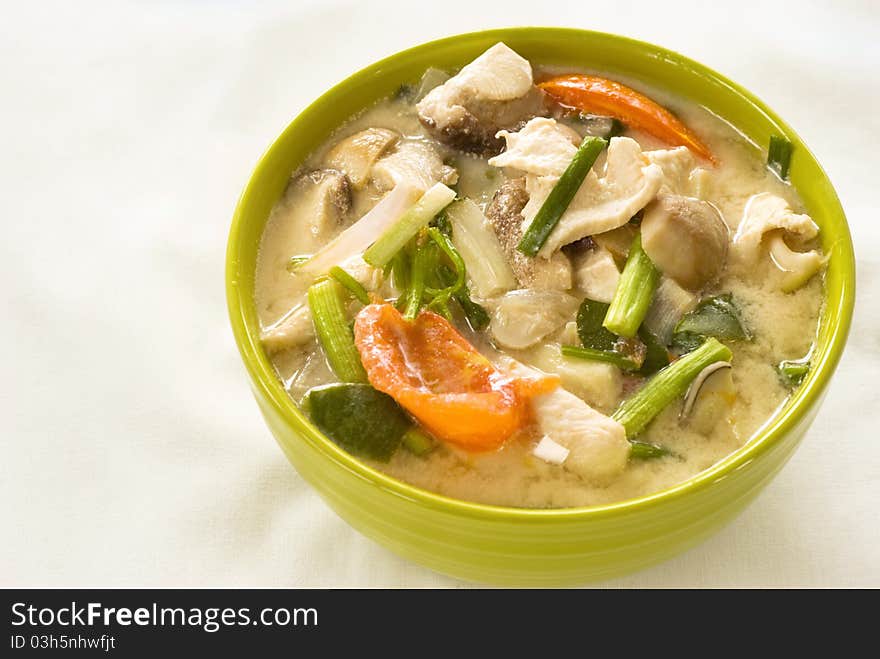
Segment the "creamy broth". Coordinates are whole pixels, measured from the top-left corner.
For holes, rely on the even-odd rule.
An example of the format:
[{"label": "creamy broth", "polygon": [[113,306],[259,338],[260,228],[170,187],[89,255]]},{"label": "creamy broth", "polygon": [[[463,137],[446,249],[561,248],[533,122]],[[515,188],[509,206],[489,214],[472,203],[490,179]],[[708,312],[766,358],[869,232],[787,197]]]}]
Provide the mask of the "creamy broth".
[{"label": "creamy broth", "polygon": [[[752,339],[725,342],[733,354],[729,372],[736,398],[700,416],[700,397],[689,419],[682,420],[682,398],[668,405],[639,436],[637,440],[664,446],[670,454],[650,460],[629,459],[624,470],[611,479],[590,479],[534,456],[533,451],[542,434],[532,424],[524,427],[495,451],[474,454],[441,441],[428,455],[417,455],[400,447],[387,463],[363,458],[370,465],[408,483],[452,497],[489,504],[536,508],[585,506],[610,503],[662,490],[701,472],[747,443],[773,416],[793,390],[781,380],[776,367],[781,360],[796,359],[810,353],[821,311],[822,275],[814,276],[791,293],[780,289],[784,274],[766,254],[748,265],[730,258],[720,276],[699,292],[703,297],[731,293]],[[706,168],[688,184],[687,195],[707,201],[716,208],[734,236],[751,196],[768,192],[785,200],[796,213],[804,212],[794,189],[766,167],[766,153],[712,113],[633,80],[627,82],[674,112],[713,151],[720,165]],[[312,254],[374,206],[386,192],[370,182],[350,192],[350,204],[335,225],[314,231],[303,225],[308,199],[288,192],[274,207],[262,238],[256,276],[256,305],[262,326],[268,330],[287,319],[292,309],[302,309],[309,282],[288,268],[292,256]],[[412,96],[383,100],[340,127],[293,175],[325,168],[328,153],[340,140],[369,128],[392,129],[408,142],[423,142],[457,173],[456,193],[473,201],[484,213],[509,172],[489,165],[486,158],[440,144],[420,120]],[[305,317],[300,327],[303,337],[272,351],[272,362],[291,397],[298,403],[310,388],[337,381]],[[578,340],[571,327],[562,326],[535,345],[521,349],[499,348],[490,332],[473,332],[456,312],[456,326],[492,363],[503,364],[504,355],[539,370],[545,368],[550,351],[558,352],[560,344]],[[598,411],[609,415],[641,382],[609,365],[596,363],[595,377],[562,384]],[[627,129],[622,135],[635,139],[644,151],[671,148],[647,133]],[[542,70],[535,66],[535,79],[572,69]],[[563,123],[582,131],[576,120],[557,117]],[[585,294],[575,287],[567,292],[580,301]],[[379,290],[393,294],[386,281]],[[473,297],[491,309],[493,302]],[[355,314],[360,305],[352,301],[350,311]],[[809,242],[799,249],[815,247]]]}]

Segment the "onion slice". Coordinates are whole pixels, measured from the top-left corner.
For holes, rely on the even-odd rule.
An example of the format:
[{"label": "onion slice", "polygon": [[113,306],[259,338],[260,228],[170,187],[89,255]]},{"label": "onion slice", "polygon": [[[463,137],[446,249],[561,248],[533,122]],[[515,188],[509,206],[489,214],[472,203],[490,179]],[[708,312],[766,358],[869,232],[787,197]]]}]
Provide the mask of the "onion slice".
[{"label": "onion slice", "polygon": [[691,384],[686,393],[684,403],[680,417],[682,419],[687,418],[691,412],[698,396],[701,388],[710,375],[719,370],[732,367],[731,362],[719,361],[706,366],[697,376]]},{"label": "onion slice", "polygon": [[545,435],[538,443],[533,450],[533,455],[544,461],[552,464],[561,465],[565,462],[570,452],[569,449],[556,442],[549,437]]}]

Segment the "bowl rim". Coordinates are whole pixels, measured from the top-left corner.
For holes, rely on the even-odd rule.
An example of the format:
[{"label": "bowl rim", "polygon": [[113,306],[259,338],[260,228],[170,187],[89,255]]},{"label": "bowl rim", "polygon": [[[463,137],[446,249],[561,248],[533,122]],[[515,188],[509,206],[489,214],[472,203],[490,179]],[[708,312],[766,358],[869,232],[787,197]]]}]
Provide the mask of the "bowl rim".
[{"label": "bowl rim", "polygon": [[[755,95],[716,71],[677,52],[643,41],[610,33],[574,28],[546,27],[508,27],[464,33],[426,42],[395,53],[361,69],[334,85],[297,114],[262,155],[250,176],[234,210],[226,251],[226,287],[228,311],[235,339],[254,387],[270,402],[275,412],[296,431],[297,439],[312,445],[326,458],[353,475],[396,496],[436,511],[486,520],[526,523],[541,523],[556,520],[585,520],[643,511],[710,487],[769,451],[817,405],[842,355],[851,323],[855,296],[855,261],[850,231],[838,197],[826,173],[807,146],[793,129]],[[828,332],[828,346],[803,383],[791,396],[783,411],[757,430],[746,444],[708,468],[673,486],[643,496],[595,506],[537,509],[476,503],[443,495],[406,483],[373,468],[341,449],[311,423],[287,393],[264,353],[257,334],[251,332],[245,319],[244,308],[255,303],[241,294],[238,255],[246,212],[257,186],[271,165],[271,157],[291,133],[296,131],[300,118],[356,81],[380,74],[387,65],[434,48],[457,42],[495,38],[501,41],[517,34],[549,38],[557,36],[607,39],[625,47],[652,51],[676,66],[682,66],[729,89],[753,105],[780,128],[796,147],[816,163],[819,172],[826,182],[842,222],[836,240],[838,266],[841,270],[841,294],[838,300],[824,299],[826,315],[835,302],[836,314]]]}]

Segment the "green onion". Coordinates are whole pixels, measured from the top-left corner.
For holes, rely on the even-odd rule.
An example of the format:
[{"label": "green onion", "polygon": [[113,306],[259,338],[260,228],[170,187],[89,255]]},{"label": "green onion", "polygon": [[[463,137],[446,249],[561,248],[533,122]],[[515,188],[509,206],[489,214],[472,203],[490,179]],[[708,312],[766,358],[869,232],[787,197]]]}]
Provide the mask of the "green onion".
[{"label": "green onion", "polygon": [[792,143],[786,138],[773,135],[770,139],[768,151],[768,166],[784,180],[788,178],[788,174],[790,169],[790,162],[793,149]]},{"label": "green onion", "polygon": [[308,301],[317,336],[332,370],[342,382],[366,382],[366,377],[341,298],[339,285],[333,279],[326,279],[313,284],[308,291]]},{"label": "green onion", "polygon": [[634,371],[639,369],[639,364],[619,353],[611,350],[604,350],[566,345],[561,346],[561,352],[563,356],[595,361],[600,361],[612,364],[626,371]]},{"label": "green onion", "polygon": [[398,221],[387,229],[363,254],[364,261],[377,268],[382,268],[423,228],[444,208],[455,199],[455,192],[441,183],[437,183],[426,192]]},{"label": "green onion", "polygon": [[615,334],[629,339],[635,336],[649,308],[659,280],[659,273],[642,248],[640,233],[633,240],[628,257],[613,298],[602,325]]},{"label": "green onion", "polygon": [[790,387],[794,387],[800,384],[809,371],[811,366],[810,358],[806,357],[798,360],[783,360],[778,364],[777,369],[781,378],[786,385]]},{"label": "green onion", "polygon": [[631,397],[623,402],[614,413],[612,417],[623,425],[629,438],[635,437],[665,408],[674,400],[685,393],[692,380],[707,366],[717,361],[731,361],[732,351],[714,338],[709,337],[699,348],[685,355],[656,374],[637,392]]},{"label": "green onion", "polygon": [[402,436],[402,443],[409,451],[418,456],[424,456],[435,448],[436,444],[435,440],[429,435],[417,427],[412,427]]},{"label": "green onion", "polygon": [[455,278],[454,282],[443,291],[434,290],[430,292],[435,295],[444,295],[447,299],[462,288],[465,284],[466,268],[465,264],[460,254],[447,235],[443,233],[437,228],[432,227],[428,229],[428,235],[439,248],[444,252],[451,262],[454,268]]},{"label": "green onion", "polygon": [[[465,283],[459,291],[455,292],[452,296],[458,303],[462,310],[469,325],[475,331],[483,331],[489,324],[491,319],[488,313],[484,307],[471,299],[468,286]],[[456,277],[455,273],[447,265],[441,265],[438,271],[439,278],[444,285],[449,286],[455,281]]]},{"label": "green onion", "polygon": [[435,261],[435,254],[432,244],[423,244],[416,247],[413,259],[408,291],[407,289],[404,317],[409,320],[414,320],[419,313],[425,292],[425,284],[427,276],[433,268]]},{"label": "green onion", "polygon": [[353,294],[362,304],[367,305],[371,302],[369,295],[365,288],[352,276],[339,266],[333,266],[329,271],[329,275]]},{"label": "green onion", "polygon": [[587,136],[583,140],[574,157],[553,188],[525,232],[517,247],[520,252],[531,257],[536,256],[571,202],[598,156],[607,144],[607,140],[597,137]]},{"label": "green onion", "polygon": [[662,446],[655,444],[639,441],[631,441],[630,457],[634,459],[654,459],[673,454],[669,450]]}]

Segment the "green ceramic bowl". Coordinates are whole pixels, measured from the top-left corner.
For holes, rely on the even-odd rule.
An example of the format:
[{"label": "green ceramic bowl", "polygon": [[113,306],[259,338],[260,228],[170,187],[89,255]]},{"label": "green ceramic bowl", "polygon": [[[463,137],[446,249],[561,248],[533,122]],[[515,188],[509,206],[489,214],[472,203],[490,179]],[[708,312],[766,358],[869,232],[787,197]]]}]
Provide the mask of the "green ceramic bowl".
[{"label": "green ceramic bowl", "polygon": [[[795,132],[749,92],[702,65],[673,52],[652,45],[609,34],[559,28],[513,28],[460,35],[421,45],[368,66],[328,91],[300,114],[283,132],[259,162],[235,210],[228,246],[226,282],[232,327],[258,403],[270,429],[294,467],[345,521],[392,551],[439,572],[477,582],[522,585],[571,585],[626,573],[667,558],[703,540],[739,513],[786,463],[813,420],[844,347],[854,302],[854,261],[851,240],[842,208],[825,173]],[[395,91],[402,84],[417,81],[427,67],[458,68],[501,40],[534,63],[590,68],[645,81],[702,105],[733,124],[757,144],[767,144],[771,134],[785,135],[795,146],[790,177],[813,218],[820,224],[823,248],[830,257],[826,279],[826,299],[811,373],[790,401],[753,441],[710,469],[670,489],[648,496],[601,507],[549,510],[529,510],[480,505],[451,499],[402,483],[368,467],[338,448],[312,425],[286,394],[259,342],[259,326],[253,298],[257,245],[271,208],[281,194],[292,171],[340,124],[354,113]]]}]

